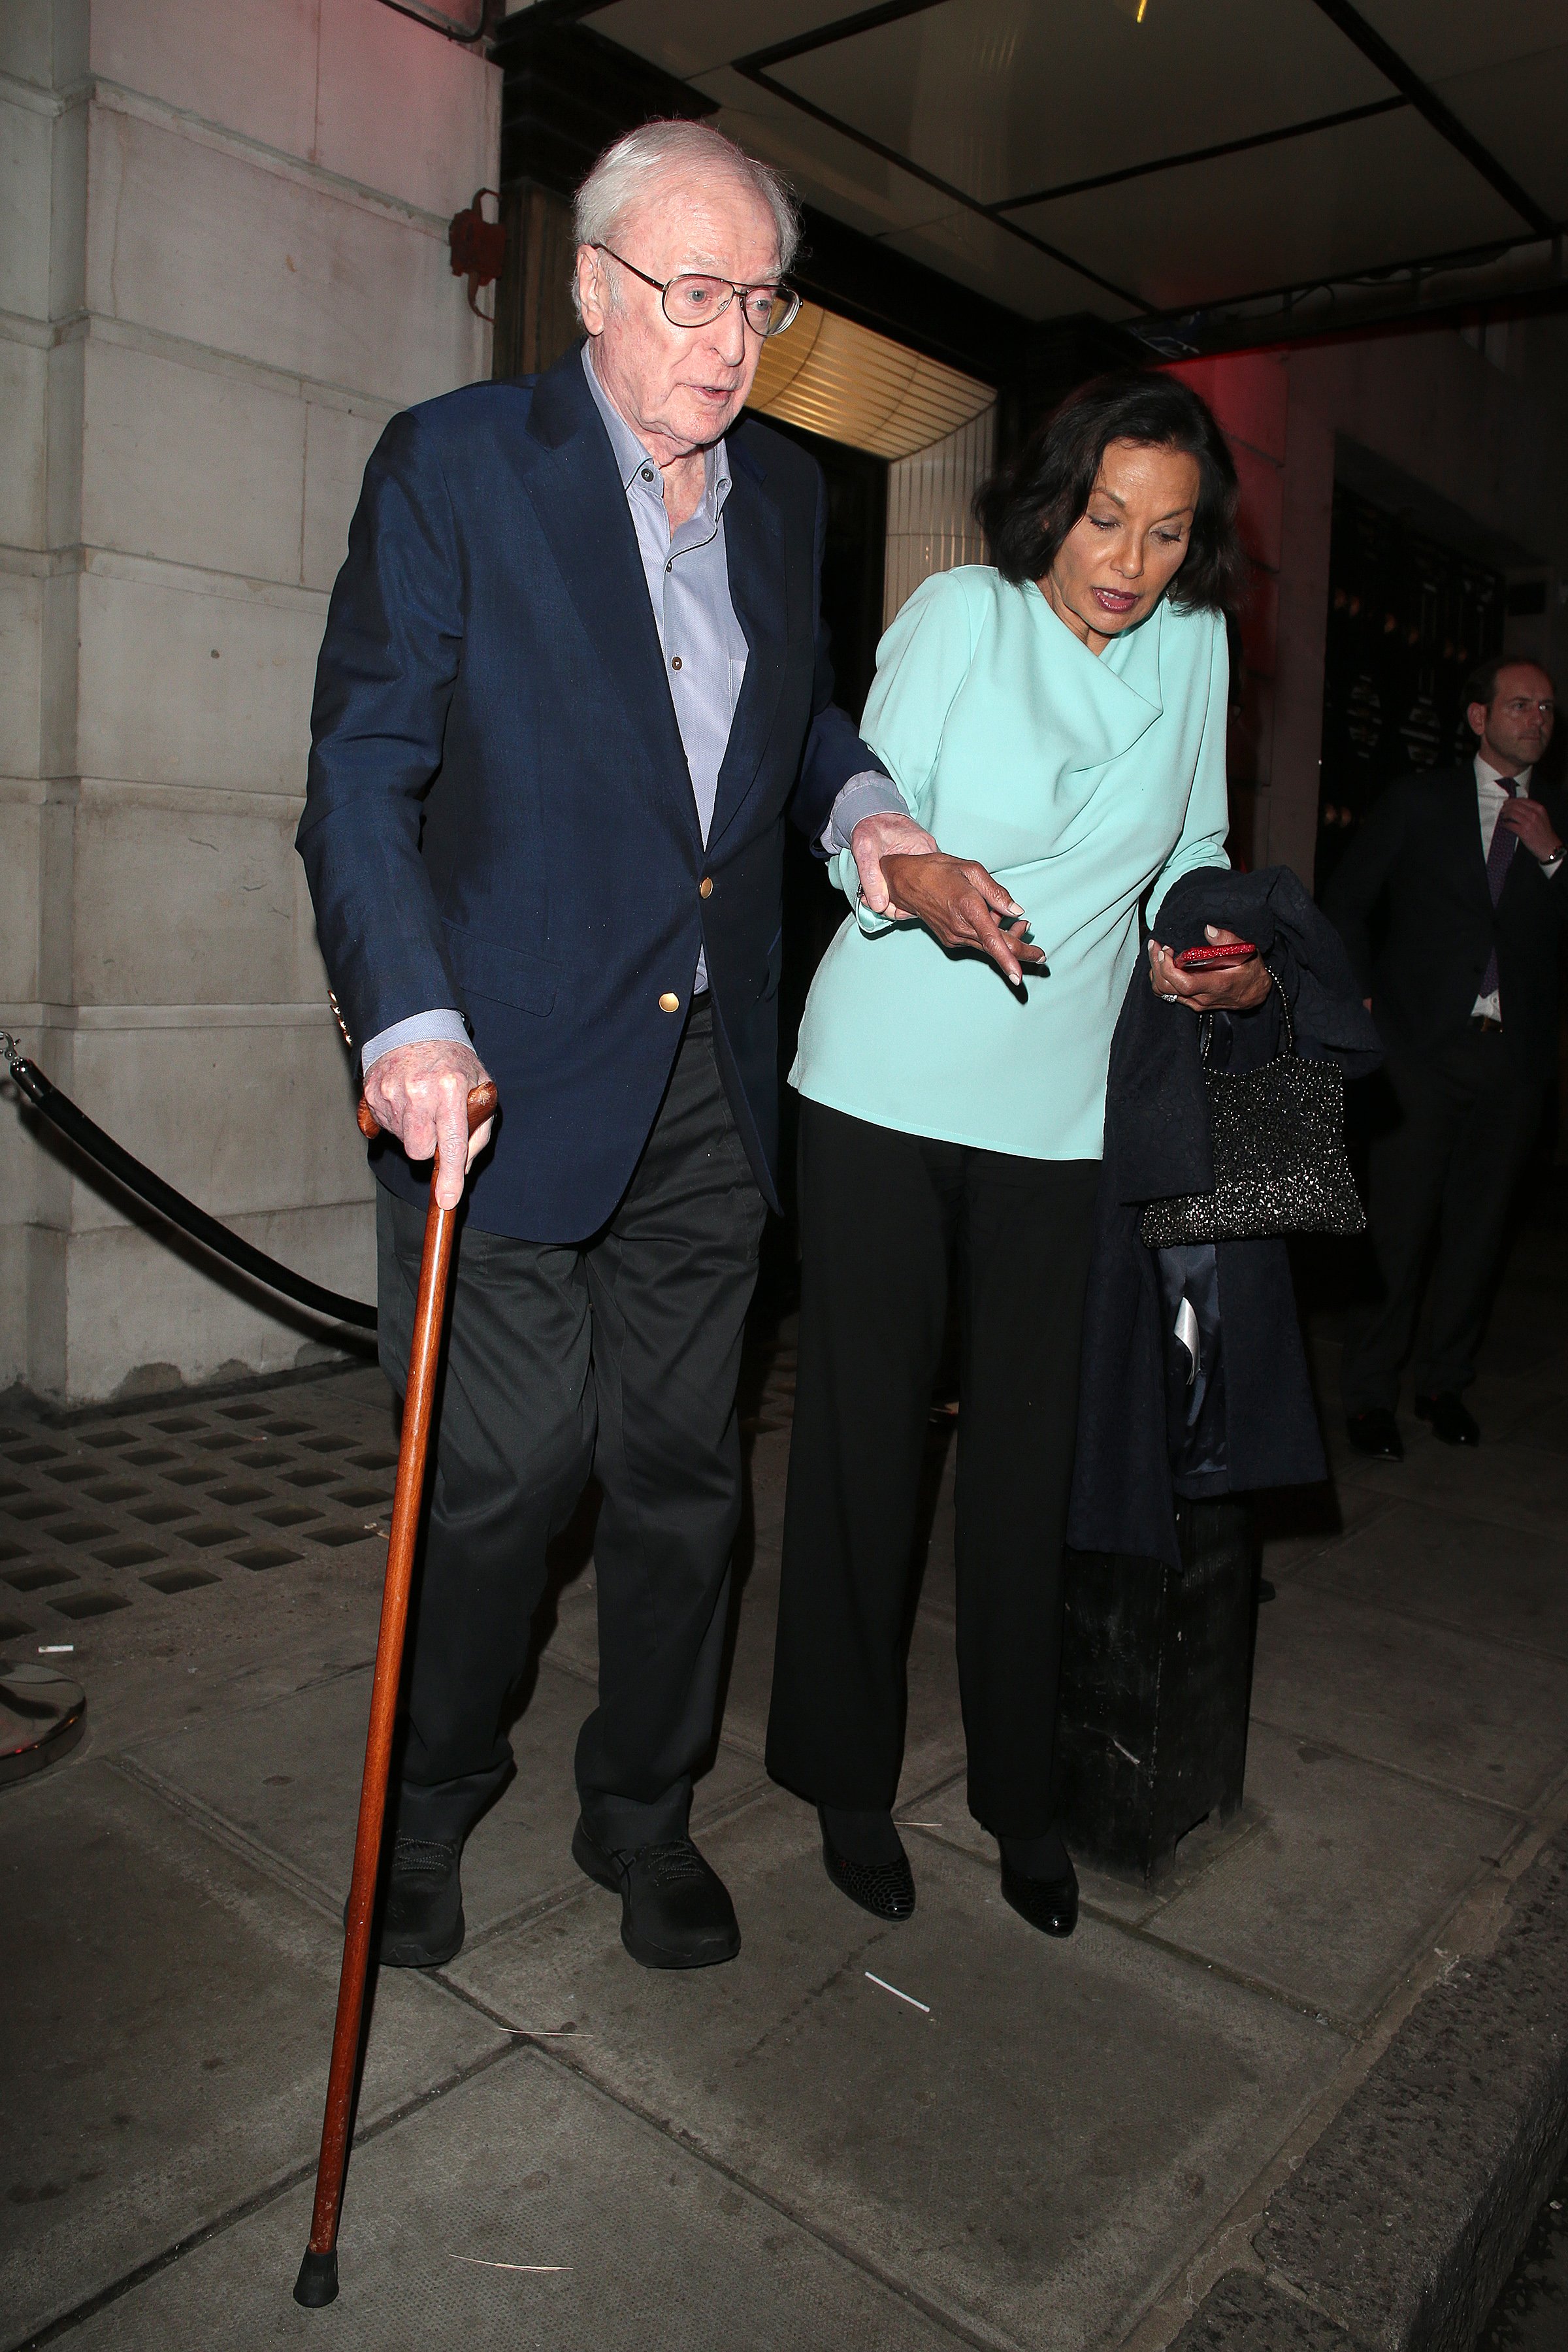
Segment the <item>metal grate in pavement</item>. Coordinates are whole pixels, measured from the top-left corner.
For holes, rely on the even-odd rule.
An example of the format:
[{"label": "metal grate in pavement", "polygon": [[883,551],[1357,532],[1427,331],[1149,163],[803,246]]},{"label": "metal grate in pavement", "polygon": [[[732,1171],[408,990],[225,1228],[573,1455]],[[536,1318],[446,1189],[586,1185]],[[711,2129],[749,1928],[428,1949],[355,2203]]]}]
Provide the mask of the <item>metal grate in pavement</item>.
[{"label": "metal grate in pavement", "polygon": [[0,1643],[66,1639],[70,1629],[133,1607],[145,1611],[196,1605],[203,1590],[231,1577],[248,1578],[384,1536],[390,1519],[397,1447],[390,1391],[378,1370],[357,1369],[240,1395],[94,1414],[0,1421]]}]

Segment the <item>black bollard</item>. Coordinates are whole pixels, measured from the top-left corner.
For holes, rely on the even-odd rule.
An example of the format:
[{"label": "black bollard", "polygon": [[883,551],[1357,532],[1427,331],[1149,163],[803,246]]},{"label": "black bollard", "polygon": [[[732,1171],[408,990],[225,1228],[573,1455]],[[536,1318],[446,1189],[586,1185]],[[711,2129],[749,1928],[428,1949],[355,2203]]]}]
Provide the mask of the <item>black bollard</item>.
[{"label": "black bollard", "polygon": [[1247,1497],[1177,1503],[1182,1566],[1119,1555],[1068,1554],[1061,1699],[1058,1738],[1059,1804],[1062,1831],[1076,1857],[1090,1866],[1149,1887],[1168,1870],[1180,1840],[1202,1822],[1228,1820],[1242,1802],[1257,1604],[1258,1549]]}]

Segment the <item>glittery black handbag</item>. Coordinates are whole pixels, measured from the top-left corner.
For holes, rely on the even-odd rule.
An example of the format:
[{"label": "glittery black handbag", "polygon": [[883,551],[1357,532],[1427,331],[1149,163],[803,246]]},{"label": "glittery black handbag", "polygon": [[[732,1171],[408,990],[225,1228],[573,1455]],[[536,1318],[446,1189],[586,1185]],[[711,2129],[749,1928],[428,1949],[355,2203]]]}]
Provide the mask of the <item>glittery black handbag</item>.
[{"label": "glittery black handbag", "polygon": [[1142,1242],[1153,1248],[1312,1233],[1349,1235],[1364,1231],[1365,1217],[1350,1167],[1344,1141],[1343,1076],[1336,1063],[1297,1055],[1288,999],[1279,989],[1285,1040],[1278,1055],[1260,1068],[1237,1075],[1210,1066],[1208,1056],[1213,1021],[1205,1015],[1201,1045],[1215,1181],[1210,1193],[1152,1200],[1144,1208],[1140,1227]]}]

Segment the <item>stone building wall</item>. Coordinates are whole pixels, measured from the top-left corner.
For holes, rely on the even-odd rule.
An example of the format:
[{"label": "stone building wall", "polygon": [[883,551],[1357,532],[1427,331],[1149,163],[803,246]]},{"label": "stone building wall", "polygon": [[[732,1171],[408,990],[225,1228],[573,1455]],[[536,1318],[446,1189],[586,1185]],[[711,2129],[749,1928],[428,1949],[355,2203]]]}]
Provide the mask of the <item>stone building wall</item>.
[{"label": "stone building wall", "polygon": [[[352,1066],[332,1020],[292,834],[301,803],[313,662],[366,455],[395,409],[489,373],[489,339],[447,267],[447,218],[496,175],[500,75],[478,57],[374,0],[11,0],[0,22],[0,1018],[92,1117],[201,1205],[320,1282],[366,1297],[374,1286],[370,1187],[353,1124]],[[73,1400],[290,1363],[326,1335],[144,1226],[7,1106],[0,1118],[0,1382]]]}]

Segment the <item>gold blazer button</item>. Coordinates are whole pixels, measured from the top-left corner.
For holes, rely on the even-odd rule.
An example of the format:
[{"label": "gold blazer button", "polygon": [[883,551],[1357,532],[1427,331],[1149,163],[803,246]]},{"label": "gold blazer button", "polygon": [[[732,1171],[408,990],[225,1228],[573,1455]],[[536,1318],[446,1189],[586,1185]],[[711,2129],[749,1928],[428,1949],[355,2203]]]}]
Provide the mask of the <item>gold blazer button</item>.
[{"label": "gold blazer button", "polygon": [[666,1013],[672,1013],[679,1009],[680,1000],[677,994],[666,991],[658,999],[659,1008]]},{"label": "gold blazer button", "polygon": [[704,876],[699,885],[699,894],[701,898],[706,899],[711,896],[713,888],[712,877]]}]

